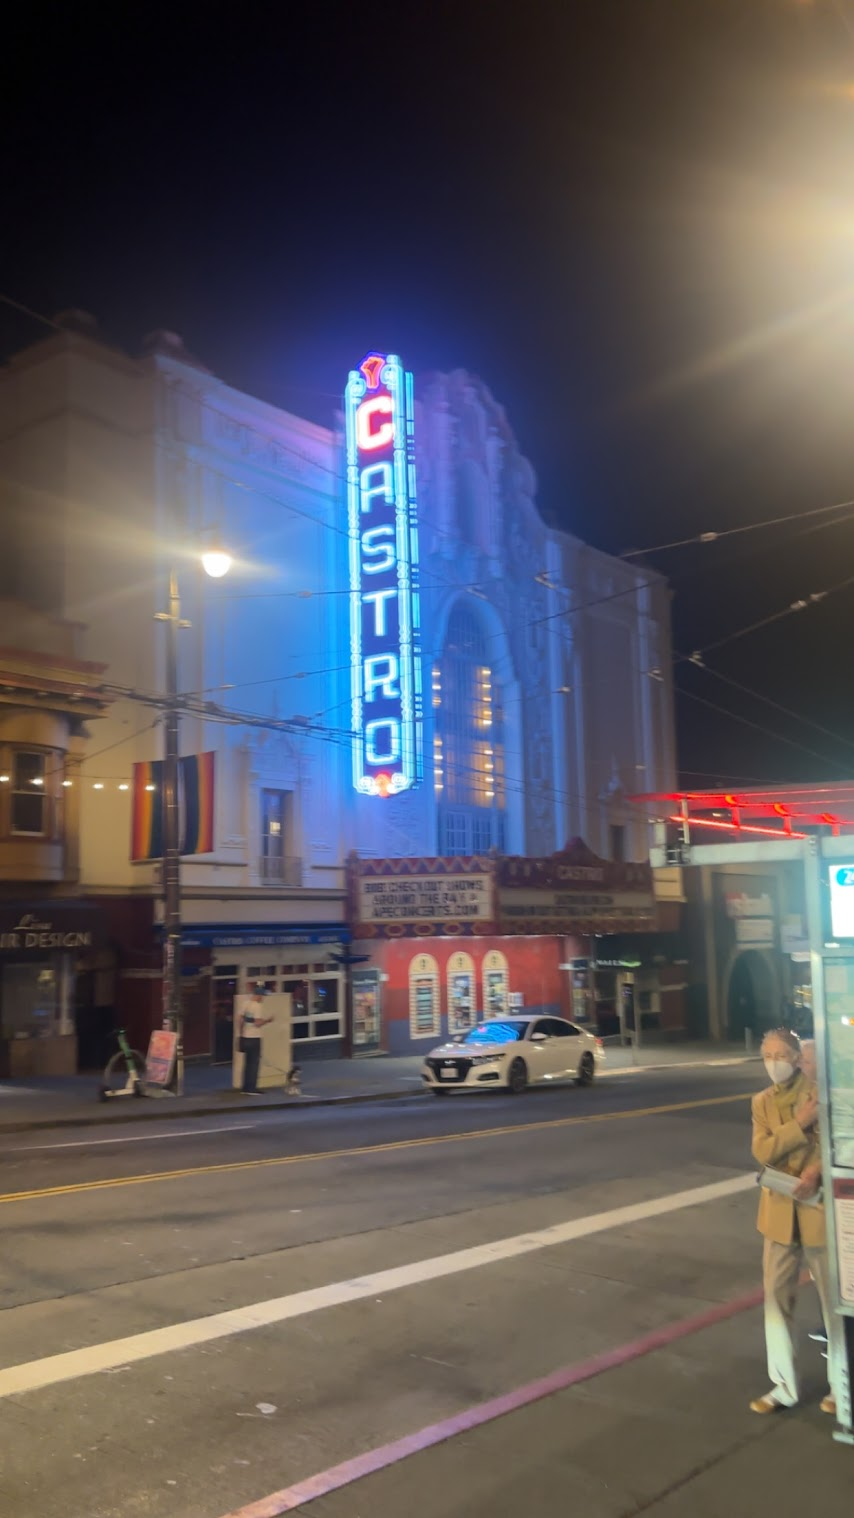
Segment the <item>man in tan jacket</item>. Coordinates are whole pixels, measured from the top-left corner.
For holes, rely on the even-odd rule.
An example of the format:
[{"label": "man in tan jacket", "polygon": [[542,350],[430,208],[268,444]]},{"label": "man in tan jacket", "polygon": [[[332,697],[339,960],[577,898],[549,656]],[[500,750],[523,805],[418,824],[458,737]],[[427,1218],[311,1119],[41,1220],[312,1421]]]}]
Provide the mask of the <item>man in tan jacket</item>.
[{"label": "man in tan jacket", "polygon": [[[827,1259],[824,1208],[810,1203],[821,1185],[821,1164],[818,1128],[818,1097],[815,1085],[800,1069],[800,1045],[797,1036],[785,1029],[768,1033],[762,1044],[763,1061],[772,1084],[752,1098],[752,1154],[760,1165],[798,1179],[791,1196],[762,1186],[757,1226],[764,1237],[763,1266],[766,1344],[771,1391],[751,1402],[751,1409],[761,1415],[798,1404],[799,1390],[792,1332],[797,1291],[804,1258],[816,1283],[826,1327],[830,1317],[830,1288]],[[836,1413],[835,1398],[828,1393],[820,1407],[827,1413]]]}]

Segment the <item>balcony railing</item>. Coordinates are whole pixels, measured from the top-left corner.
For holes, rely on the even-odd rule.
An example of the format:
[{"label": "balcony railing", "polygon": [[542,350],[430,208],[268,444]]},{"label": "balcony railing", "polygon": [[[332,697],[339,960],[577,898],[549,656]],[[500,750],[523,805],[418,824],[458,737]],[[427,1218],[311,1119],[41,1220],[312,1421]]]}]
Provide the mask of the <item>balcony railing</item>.
[{"label": "balcony railing", "polygon": [[262,883],[296,887],[300,887],[303,882],[303,862],[302,857],[273,855],[261,855],[259,873]]}]

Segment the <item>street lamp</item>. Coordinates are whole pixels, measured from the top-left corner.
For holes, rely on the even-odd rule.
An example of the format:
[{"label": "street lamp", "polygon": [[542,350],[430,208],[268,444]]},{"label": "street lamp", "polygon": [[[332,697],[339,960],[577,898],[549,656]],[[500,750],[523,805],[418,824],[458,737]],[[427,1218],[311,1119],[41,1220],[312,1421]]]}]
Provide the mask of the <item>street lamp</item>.
[{"label": "street lamp", "polygon": [[[166,623],[166,689],[163,788],[163,890],[164,912],[163,983],[163,1026],[177,1033],[175,1079],[176,1095],[183,1095],[184,1083],[183,1015],[181,977],[181,901],[179,796],[178,791],[179,747],[178,679],[177,636],[179,629],[191,626],[180,615],[180,602],[176,571],[171,567],[169,575],[169,610],[155,615],[157,619]],[[202,566],[211,578],[220,578],[228,572],[232,562],[230,555],[217,545],[201,553]]]}]

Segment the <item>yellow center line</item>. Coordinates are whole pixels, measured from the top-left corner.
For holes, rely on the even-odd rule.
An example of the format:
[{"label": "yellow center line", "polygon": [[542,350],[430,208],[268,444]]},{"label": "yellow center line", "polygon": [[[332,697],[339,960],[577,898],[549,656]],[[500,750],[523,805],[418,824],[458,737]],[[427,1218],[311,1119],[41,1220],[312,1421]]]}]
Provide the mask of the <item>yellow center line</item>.
[{"label": "yellow center line", "polygon": [[128,1186],[158,1183],[199,1176],[233,1173],[255,1169],[321,1162],[444,1144],[459,1143],[551,1129],[679,1112],[748,1100],[751,1093],[739,1094],[615,1112],[524,1123],[471,1131],[406,1139],[356,1147],[198,1166],[159,1172],[74,1183],[67,1185],[0,1194],[0,1204],[5,1204]]}]

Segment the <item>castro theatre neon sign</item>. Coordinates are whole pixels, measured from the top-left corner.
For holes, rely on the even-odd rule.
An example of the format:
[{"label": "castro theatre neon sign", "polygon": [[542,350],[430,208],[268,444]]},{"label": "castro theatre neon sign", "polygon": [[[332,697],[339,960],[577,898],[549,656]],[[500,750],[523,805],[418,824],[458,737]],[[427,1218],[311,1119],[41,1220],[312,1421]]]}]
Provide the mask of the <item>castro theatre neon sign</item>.
[{"label": "castro theatre neon sign", "polygon": [[420,780],[422,771],[422,704],[417,516],[415,480],[413,380],[394,355],[369,354],[349,377],[345,395],[350,583],[351,675],[354,787],[361,793],[386,797],[409,789]]}]

